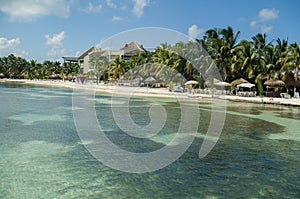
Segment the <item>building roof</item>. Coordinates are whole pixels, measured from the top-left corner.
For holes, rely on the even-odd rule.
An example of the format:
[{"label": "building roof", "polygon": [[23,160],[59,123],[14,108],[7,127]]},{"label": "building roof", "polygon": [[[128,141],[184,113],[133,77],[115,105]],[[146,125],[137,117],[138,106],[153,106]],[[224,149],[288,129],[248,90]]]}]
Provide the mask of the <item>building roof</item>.
[{"label": "building roof", "polygon": [[[144,47],[136,42],[132,42],[128,44],[127,44],[122,48],[119,50],[123,51],[125,56],[133,56],[133,55],[141,53],[147,51],[143,48]],[[93,52],[98,52],[97,47],[93,46],[78,57],[79,58],[73,57],[61,57],[65,60],[63,61],[68,61],[73,62],[84,59],[84,57]],[[112,51],[110,53],[114,54],[118,51]],[[104,50],[103,52],[99,52],[101,54],[105,53]]]},{"label": "building roof", "polygon": [[274,80],[271,79],[264,82],[265,87],[266,86],[271,87],[284,87],[285,86],[285,82],[283,82],[283,81],[278,79],[274,79]]},{"label": "building roof", "polygon": [[119,50],[123,50],[125,55],[132,55],[141,53],[147,51],[143,48],[144,47],[136,42],[132,42],[128,44],[125,44],[125,46]]},{"label": "building roof", "polygon": [[66,62],[78,62],[78,58],[76,57],[62,57],[65,63]]},{"label": "building roof", "polygon": [[96,48],[94,45],[93,47],[92,47],[85,52],[77,58],[80,59],[82,59],[86,56],[91,52],[97,49]]}]

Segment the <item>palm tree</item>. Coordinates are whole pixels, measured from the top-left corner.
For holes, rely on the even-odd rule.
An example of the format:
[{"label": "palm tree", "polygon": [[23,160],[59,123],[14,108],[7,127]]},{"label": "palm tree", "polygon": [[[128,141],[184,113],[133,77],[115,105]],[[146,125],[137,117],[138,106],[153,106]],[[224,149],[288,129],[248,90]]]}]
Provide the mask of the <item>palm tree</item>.
[{"label": "palm tree", "polygon": [[234,51],[235,55],[233,57],[234,62],[231,66],[231,78],[234,79],[242,77],[242,78],[249,79],[253,78],[255,76],[254,72],[254,68],[255,66],[258,62],[257,55],[254,51],[253,45],[249,42],[245,40],[243,40],[238,44],[238,48]]},{"label": "palm tree", "polygon": [[276,47],[275,47],[278,52],[279,52],[281,57],[285,57],[287,55],[288,45],[288,40],[283,39],[281,42],[281,39],[278,38],[276,41],[277,43]]},{"label": "palm tree", "polygon": [[266,33],[262,34],[261,33],[257,34],[258,35],[252,37],[252,44],[253,44],[255,49],[258,51],[263,51],[265,47],[271,45],[271,44],[273,41],[272,39],[268,44],[267,41],[267,37]]},{"label": "palm tree", "polygon": [[59,78],[59,76],[61,72],[62,66],[61,68],[61,63],[57,61],[53,62],[52,63],[51,70],[51,74],[52,78]]},{"label": "palm tree", "polygon": [[176,65],[172,68],[174,68],[178,71],[187,79],[192,79],[197,78],[193,76],[199,76],[200,72],[200,66],[201,62],[200,59],[203,55],[203,49],[197,41],[190,41],[186,43],[180,42],[178,43],[171,49],[174,55],[175,53],[177,56],[175,63]]},{"label": "palm tree", "polygon": [[237,43],[237,41],[240,35],[240,31],[238,31],[235,35],[233,30],[230,26],[226,28],[228,29],[222,29],[220,32],[221,35],[223,35],[222,39],[224,42],[224,43],[230,50],[235,48]]},{"label": "palm tree", "polygon": [[221,36],[222,34],[222,40],[221,38],[222,44],[222,45],[220,49],[219,56],[221,60],[220,59],[219,64],[218,66],[221,73],[221,75],[223,79],[228,81],[230,78],[231,65],[233,64],[234,55],[233,53],[237,47],[237,41],[240,35],[240,31],[238,31],[235,35],[233,29],[230,27],[226,28],[228,29],[222,29],[220,32]]},{"label": "palm tree", "polygon": [[215,63],[218,68],[221,75],[221,76],[225,81],[230,79],[231,65],[233,64],[234,56],[234,51],[237,47],[237,40],[240,34],[239,30],[236,34],[235,34],[232,28],[228,27],[227,29],[220,29],[222,30],[212,29],[207,31],[204,40],[206,42],[205,46],[207,46],[208,53],[210,54]]},{"label": "palm tree", "polygon": [[1,63],[0,71],[6,79],[7,78],[10,76],[10,71],[11,65],[9,61],[8,57],[4,57],[2,58],[0,63]]},{"label": "palm tree", "polygon": [[159,63],[169,67],[173,69],[175,69],[180,73],[187,78],[188,78],[189,75],[191,77],[193,73],[193,69],[191,63],[188,63],[189,57],[189,52],[187,52],[193,48],[188,47],[189,43],[187,43],[179,42],[169,49],[168,50],[161,48],[159,48],[155,50],[153,60],[157,63]]},{"label": "palm tree", "polygon": [[202,41],[203,45],[204,46],[205,46],[207,51],[212,58],[215,59],[216,59],[218,50],[221,43],[219,35],[219,31],[216,29],[211,29],[207,31],[206,32],[204,36]]},{"label": "palm tree", "polygon": [[175,83],[182,83],[183,81],[183,76],[174,69],[171,68],[167,66],[160,66],[161,70],[160,70],[158,75],[161,80],[166,83],[168,83],[173,82],[170,84]]},{"label": "palm tree", "polygon": [[127,65],[125,61],[120,57],[118,57],[113,60],[113,62],[109,65],[108,72],[113,75],[112,76],[113,80],[115,80],[119,78],[123,75],[124,75],[127,70]]},{"label": "palm tree", "polygon": [[20,57],[16,57],[16,56],[12,54],[5,58],[4,61],[4,65],[3,70],[4,68],[4,74],[7,75],[12,78],[19,78],[24,77],[24,73],[27,65],[28,63],[26,60]]},{"label": "palm tree", "polygon": [[75,64],[70,62],[64,62],[61,67],[60,73],[60,77],[65,81],[65,77],[66,78],[70,75],[74,76],[78,73],[79,69],[79,66],[76,62]]},{"label": "palm tree", "polygon": [[268,45],[264,48],[263,57],[265,64],[266,69],[265,70],[266,74],[265,75],[267,79],[277,79],[281,76],[281,72],[280,71],[286,59],[288,47],[288,41],[286,40],[282,40],[282,42],[279,38],[276,40],[277,44],[275,47],[272,45]]},{"label": "palm tree", "polygon": [[142,65],[144,61],[140,54],[138,54],[133,56],[132,56],[128,62],[128,66],[131,68],[132,68]]},{"label": "palm tree", "polygon": [[143,63],[153,63],[153,58],[152,60],[153,56],[153,53],[148,51],[144,51],[146,52],[143,52],[139,54],[138,54],[141,58],[143,61]]},{"label": "palm tree", "polygon": [[[264,56],[264,51],[266,47],[271,45],[272,41],[268,43],[267,42],[267,37],[266,33],[262,34],[260,33],[252,37],[251,45],[252,44],[254,48],[254,51],[258,57],[258,59],[263,60]],[[264,65],[260,64],[258,65],[257,65],[255,70],[259,73],[263,70]]]},{"label": "palm tree", "polygon": [[178,61],[178,56],[175,55],[177,54],[172,53],[168,50],[161,48],[157,48],[154,53],[153,56],[153,60],[154,62],[160,64],[156,66],[160,66],[162,65],[167,66],[173,68],[177,67],[176,61]]},{"label": "palm tree", "polygon": [[264,51],[264,59],[265,65],[264,69],[265,75],[264,73],[264,78],[269,80],[270,79],[278,79],[280,74],[280,70],[281,66],[279,62],[280,60],[280,53],[275,47],[271,46],[267,46]]},{"label": "palm tree", "polygon": [[37,61],[36,60],[32,60],[30,61],[29,61],[27,65],[25,71],[25,75],[26,73],[27,78],[32,79],[34,79],[36,74],[35,73],[36,68],[37,64]]},{"label": "palm tree", "polygon": [[69,74],[67,74],[72,76],[72,78],[75,76],[79,74],[80,69],[80,65],[77,63],[70,63],[70,67],[71,67],[69,71]]},{"label": "palm tree", "polygon": [[48,72],[46,67],[45,66],[45,65],[38,63],[35,70],[35,74],[36,78],[41,79],[47,78]]},{"label": "palm tree", "polygon": [[284,72],[284,76],[283,78],[291,72],[295,73],[294,74],[295,86],[294,84],[294,92],[296,89],[295,85],[296,85],[298,80],[300,65],[300,46],[295,42],[296,43],[292,43],[288,48],[288,52],[286,58],[285,63],[281,69],[282,72]]},{"label": "palm tree", "polygon": [[138,54],[135,55],[131,57],[127,65],[128,66],[127,70],[129,70],[129,69],[137,67],[147,63],[152,63],[153,61],[153,53],[148,51],[145,51],[145,52]]},{"label": "palm tree", "polygon": [[53,73],[53,63],[51,61],[47,60],[45,61],[44,61],[42,65],[43,69],[41,70],[43,70],[41,74],[43,73],[43,78],[51,78]]},{"label": "palm tree", "polygon": [[289,40],[282,39],[284,40],[280,40],[279,38],[276,40],[277,44],[275,48],[276,48],[276,52],[278,53],[278,67],[280,67],[279,71],[278,69],[279,76],[282,76],[281,72],[281,68],[285,65],[285,62],[287,58],[289,48],[288,41]]},{"label": "palm tree", "polygon": [[165,43],[161,43],[160,46],[160,48],[167,50],[170,50],[172,48],[171,45],[169,45],[166,41]]},{"label": "palm tree", "polygon": [[104,80],[105,78],[105,73],[107,69],[108,63],[108,58],[105,56],[101,56],[101,54],[95,53],[95,54],[90,56],[90,61],[89,59],[90,64],[94,66],[95,73],[96,77],[96,81],[98,85],[101,77],[102,76]]}]

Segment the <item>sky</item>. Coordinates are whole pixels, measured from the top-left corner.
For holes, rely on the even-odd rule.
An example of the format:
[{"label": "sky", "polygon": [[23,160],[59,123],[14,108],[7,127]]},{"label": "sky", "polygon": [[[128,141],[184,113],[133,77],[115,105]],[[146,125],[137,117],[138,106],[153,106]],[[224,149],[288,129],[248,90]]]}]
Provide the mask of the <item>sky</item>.
[{"label": "sky", "polygon": [[[156,27],[179,32],[191,38],[202,38],[206,31],[213,28],[226,28],[230,25],[235,32],[240,31],[241,33],[239,40],[249,40],[258,33],[266,33],[268,41],[279,39],[288,39],[289,43],[300,42],[300,0],[253,0],[249,1],[233,0],[210,0],[206,1],[198,0],[85,0],[0,0],[0,57],[12,54],[40,62],[47,60],[58,61],[63,56],[79,56],[90,48],[121,32],[148,27]],[[149,38],[160,37],[156,34],[149,34]]]}]

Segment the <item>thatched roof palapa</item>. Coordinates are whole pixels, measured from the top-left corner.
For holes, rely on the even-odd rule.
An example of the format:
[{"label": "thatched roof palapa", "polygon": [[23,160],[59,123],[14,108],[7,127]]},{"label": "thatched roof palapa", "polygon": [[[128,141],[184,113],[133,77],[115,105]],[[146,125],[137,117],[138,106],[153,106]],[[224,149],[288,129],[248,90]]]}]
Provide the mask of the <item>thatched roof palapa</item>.
[{"label": "thatched roof palapa", "polygon": [[231,84],[227,82],[221,81],[218,80],[216,83],[214,80],[214,85],[219,86],[226,87],[227,86],[231,86]]},{"label": "thatched roof palapa", "polygon": [[270,87],[284,87],[286,85],[285,82],[284,82],[281,80],[275,79],[277,80],[268,80],[264,82],[264,85]]},{"label": "thatched roof palapa", "polygon": [[249,83],[250,82],[246,82],[242,83],[236,86],[239,88],[250,88],[255,87],[255,84]]},{"label": "thatched roof palapa", "polygon": [[240,85],[238,84],[244,83],[248,83],[248,81],[242,78],[238,78],[240,79],[237,79],[231,82],[230,84],[233,86]]},{"label": "thatched roof palapa", "polygon": [[151,76],[147,78],[143,81],[148,82],[156,82],[157,80],[153,77]]},{"label": "thatched roof palapa", "polygon": [[119,50],[123,50],[125,55],[133,55],[147,51],[143,48],[144,47],[136,42],[132,42],[128,44],[125,44],[125,46]]}]

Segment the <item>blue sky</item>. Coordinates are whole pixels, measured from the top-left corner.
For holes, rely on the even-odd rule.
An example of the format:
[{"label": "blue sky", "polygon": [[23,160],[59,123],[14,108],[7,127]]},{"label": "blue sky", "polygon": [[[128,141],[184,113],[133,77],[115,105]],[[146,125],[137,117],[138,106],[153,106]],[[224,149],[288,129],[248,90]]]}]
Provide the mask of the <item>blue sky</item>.
[{"label": "blue sky", "polygon": [[45,60],[58,60],[63,56],[77,56],[93,46],[120,32],[136,28],[149,27],[158,27],[171,29],[196,38],[201,38],[206,30],[213,28],[225,28],[230,25],[235,31],[241,31],[240,40],[245,39],[249,40],[258,33],[266,31],[268,40],[277,39],[288,39],[290,43],[295,42],[300,43],[300,0],[253,0],[249,1],[233,0],[224,1],[220,0],[185,0],[89,0],[9,0],[0,0],[0,56],[6,56],[12,53],[18,56],[22,56],[29,60],[33,59],[41,62]]}]

